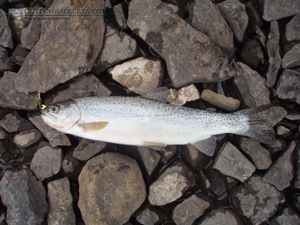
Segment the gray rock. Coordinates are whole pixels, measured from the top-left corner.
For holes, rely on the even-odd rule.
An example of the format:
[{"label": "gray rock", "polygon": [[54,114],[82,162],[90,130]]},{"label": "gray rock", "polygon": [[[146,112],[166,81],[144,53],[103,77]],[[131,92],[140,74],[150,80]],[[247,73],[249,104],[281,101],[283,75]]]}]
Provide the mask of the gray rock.
[{"label": "gray rock", "polygon": [[209,188],[211,192],[218,196],[220,196],[226,192],[226,186],[225,182],[217,170],[213,169],[212,169],[206,173],[207,178],[210,184],[210,186]]},{"label": "gray rock", "polygon": [[[295,169],[296,175],[295,173],[295,178],[293,186],[295,188],[300,189],[300,148],[298,148],[300,147],[296,148],[295,153]],[[299,198],[299,206],[300,206],[300,196]],[[300,211],[300,207],[299,207],[299,211]]]},{"label": "gray rock", "polygon": [[246,10],[246,12],[249,18],[248,31],[249,34],[254,34],[256,31],[256,27],[262,27],[264,24],[260,14],[259,13],[257,8],[257,4],[255,0],[251,0],[247,2],[245,2]]},{"label": "gray rock", "polygon": [[[30,23],[29,21],[27,27],[24,27],[21,32],[21,46],[29,50],[32,50],[35,45],[38,41],[40,37],[41,33],[41,24],[42,20],[34,15],[36,13],[34,13],[32,18],[31,19]],[[41,9],[43,8],[38,8]]]},{"label": "gray rock", "polygon": [[292,41],[296,41],[300,40],[300,14],[298,14],[294,16],[290,22],[286,25],[286,29],[285,34],[287,41],[292,42]]},{"label": "gray rock", "polygon": [[193,10],[193,17],[191,23],[192,26],[196,29],[209,37],[215,44],[219,46],[228,54],[229,58],[232,58],[234,54],[234,42],[233,33],[217,7],[212,1],[208,0],[199,0],[195,2]]},{"label": "gray rock", "polygon": [[71,143],[67,136],[63,133],[58,131],[44,123],[41,117],[40,113],[39,113],[35,112],[37,113],[32,113],[28,115],[29,120],[40,130],[48,141],[49,141],[50,145],[54,147],[59,146],[70,146],[71,144]]},{"label": "gray rock", "polygon": [[0,32],[1,34],[0,45],[6,48],[13,48],[13,43],[11,31],[8,23],[7,16],[4,10],[2,9],[0,9]]},{"label": "gray rock", "polygon": [[120,28],[125,29],[127,29],[127,26],[125,14],[123,9],[122,4],[118,4],[113,7],[113,11],[116,21]]},{"label": "gray rock", "polygon": [[222,174],[233,177],[234,178],[239,180],[244,183],[247,179],[249,179],[256,169],[254,165],[233,145],[229,142],[227,142],[222,146],[220,150],[213,166],[213,168],[219,170]]},{"label": "gray rock", "polygon": [[195,220],[196,219],[201,216],[212,206],[212,202],[207,196],[203,194],[198,194],[200,195],[193,194],[193,195],[184,200],[183,202],[176,206],[173,212],[172,218],[176,225],[192,225]]},{"label": "gray rock", "polygon": [[201,191],[202,189],[204,193],[207,193],[208,192],[211,185],[210,182],[207,177],[203,171],[204,170],[197,170],[196,173],[198,176],[200,187]]},{"label": "gray rock", "polygon": [[60,171],[62,162],[62,150],[59,148],[55,148],[48,145],[44,145],[43,147],[39,147],[32,160],[30,164],[30,168],[35,174],[38,179],[42,181],[46,178],[48,178],[56,174]]},{"label": "gray rock", "polygon": [[290,50],[285,54],[282,60],[282,67],[285,68],[290,68],[300,66],[300,44],[297,44]]},{"label": "gray rock", "polygon": [[258,39],[263,47],[266,48],[266,44],[267,40],[266,36],[262,30],[257,26],[255,28],[255,32],[258,38]]},{"label": "gray rock", "polygon": [[[23,63],[25,59],[29,53],[30,51],[22,47],[21,48],[21,44],[18,44],[10,58],[11,58],[12,62],[14,62],[16,64],[21,66]],[[21,93],[20,94],[21,96]]]},{"label": "gray rock", "polygon": [[292,207],[288,207],[284,209],[281,215],[277,216],[273,219],[271,221],[271,225],[300,225],[300,218],[299,216]]},{"label": "gray rock", "polygon": [[190,144],[182,146],[181,152],[180,153],[181,157],[187,165],[196,170],[201,169],[202,169],[208,165],[209,161],[208,157],[203,153],[198,150],[197,148]]},{"label": "gray rock", "polygon": [[272,155],[273,155],[278,152],[283,150],[286,146],[286,143],[284,139],[276,139],[274,143],[270,145],[267,145],[268,149],[271,154]]},{"label": "gray rock", "polygon": [[267,119],[269,123],[270,123],[272,127],[276,125],[278,123],[287,115],[287,111],[283,108],[279,106],[273,106],[269,109],[268,113],[269,117]]},{"label": "gray rock", "polygon": [[155,182],[152,183],[149,188],[149,193],[148,200],[152,206],[153,205],[162,206],[174,201],[182,196],[184,192],[195,184],[195,178],[193,174],[185,164],[181,160],[177,160],[162,173]]},{"label": "gray rock", "polygon": [[13,142],[17,145],[23,148],[27,147],[39,141],[42,136],[41,132],[40,132],[36,129],[29,129],[31,130],[27,130],[17,133],[13,138]]},{"label": "gray rock", "polygon": [[174,7],[169,6],[159,0],[154,0],[145,5],[143,0],[135,0],[130,2],[129,11],[128,26],[138,35],[144,40],[159,54],[163,57],[166,62],[168,73],[171,79],[173,86],[177,88],[193,83],[206,82],[215,82],[228,79],[236,74],[228,62],[228,57],[219,47],[212,43],[207,36],[197,31],[178,16],[174,14],[175,12]]},{"label": "gray rock", "polygon": [[296,195],[295,197],[294,195],[294,207],[298,210],[296,211],[300,212],[300,195]]},{"label": "gray rock", "polygon": [[168,145],[165,149],[165,150],[160,152],[161,154],[161,163],[166,164],[170,161],[177,152],[177,146],[173,145],[169,146]]},{"label": "gray rock", "polygon": [[68,152],[70,153],[64,154],[64,156],[62,164],[61,173],[63,176],[67,176],[70,180],[72,182],[77,183],[78,181],[78,177],[81,171],[84,164],[84,163],[77,159],[72,156],[72,152]]},{"label": "gray rock", "polygon": [[[76,76],[90,71],[95,60],[100,52],[104,35],[105,28],[103,16],[92,16],[88,17],[82,16],[71,16],[68,20],[63,19],[53,20],[42,20],[41,37],[25,60],[18,73],[18,79],[16,79],[16,90],[27,93],[37,91],[45,92],[57,85],[65,82]],[[49,9],[67,8],[72,10],[79,7],[87,9],[96,8],[103,8],[105,2],[103,1],[81,1],[77,2],[59,1],[54,1]]]},{"label": "gray rock", "polygon": [[158,221],[159,223],[159,216],[153,211],[148,208],[145,209],[137,214],[136,219],[139,223],[146,225],[152,225],[157,224]]},{"label": "gray rock", "polygon": [[286,119],[294,121],[296,120],[300,120],[300,113],[296,110],[289,110],[287,115],[285,117]]},{"label": "gray rock", "polygon": [[246,8],[244,4],[237,0],[227,0],[223,2],[222,2],[217,5],[224,18],[228,21],[229,25],[235,36],[238,42],[242,42],[245,36],[249,20],[248,16],[246,12]]},{"label": "gray rock", "polygon": [[258,42],[254,40],[249,39],[245,41],[245,42],[241,47],[239,51],[239,55],[241,59],[241,61],[250,67],[255,69],[256,68],[258,67],[260,62],[264,63],[264,54]]},{"label": "gray rock", "polygon": [[49,210],[47,218],[47,224],[50,225],[58,225],[56,224],[65,225],[69,225],[76,224],[76,219],[75,214],[73,208],[73,200],[72,196],[70,192],[70,185],[69,181],[67,177],[61,179],[52,181],[47,184],[48,191],[47,195],[49,204]]},{"label": "gray rock", "polygon": [[1,198],[3,203],[7,208],[7,215],[6,222],[11,225],[32,225],[41,224],[45,217],[48,210],[48,205],[46,201],[46,192],[41,181],[38,181],[34,176],[30,170],[25,169],[16,172],[6,171],[0,183],[0,188]]},{"label": "gray rock", "polygon": [[201,220],[202,221],[196,224],[198,225],[224,225],[228,224],[233,225],[242,225],[244,224],[242,219],[240,218],[236,212],[230,209],[216,209],[218,210],[213,210],[213,211],[205,215],[205,217]]},{"label": "gray rock", "polygon": [[0,119],[5,115],[9,113],[10,112],[12,111],[9,109],[1,108],[0,106]]},{"label": "gray rock", "polygon": [[5,71],[3,76],[0,80],[0,90],[1,88],[0,97],[0,106],[3,107],[19,109],[26,110],[33,110],[37,109],[38,102],[38,98],[37,93],[34,93],[26,94],[18,92],[15,87],[15,82],[17,78],[17,74],[13,72],[7,71]]},{"label": "gray rock", "polygon": [[175,89],[171,89],[167,97],[168,100],[170,104],[182,106],[183,105],[187,102],[195,101],[199,99],[200,99],[200,94],[198,90],[195,86],[195,85],[192,84],[188,86],[182,88],[177,91]]},{"label": "gray rock", "polygon": [[244,103],[251,108],[252,107],[254,107],[262,105],[270,104],[270,100],[269,97],[270,93],[265,83],[265,79],[262,77],[255,71],[246,65],[242,63],[235,63],[234,66],[237,72],[237,74],[234,78],[234,82],[242,96]]},{"label": "gray rock", "polygon": [[28,121],[29,120],[24,119],[15,111],[12,112],[6,115],[0,120],[0,124],[6,131],[10,133],[14,132],[18,132],[28,130],[34,128],[33,124]]},{"label": "gray rock", "polygon": [[8,53],[6,49],[0,46],[0,69],[1,73],[3,71],[10,70],[12,68],[12,64],[10,60],[10,58],[8,58]]},{"label": "gray rock", "polygon": [[263,19],[269,22],[294,15],[300,12],[300,2],[296,0],[264,0],[263,2],[262,0],[263,6],[263,13],[262,15]]},{"label": "gray rock", "polygon": [[271,21],[271,28],[270,32],[268,36],[267,47],[267,51],[269,59],[269,67],[266,75],[267,79],[266,83],[268,87],[272,87],[276,82],[278,74],[281,64],[280,45],[280,38],[279,27],[277,21],[273,21],[272,23]]},{"label": "gray rock", "polygon": [[264,181],[269,183],[276,187],[279,191],[281,191],[290,186],[290,184],[294,176],[293,159],[294,161],[293,154],[296,145],[294,141],[289,145],[289,146],[278,158],[278,159],[271,167],[266,173],[263,177]]},{"label": "gray rock", "polygon": [[285,136],[284,137],[288,134],[291,134],[291,131],[287,128],[284,126],[281,125],[277,127],[277,133],[276,131],[277,135],[281,136]]},{"label": "gray rock", "polygon": [[4,129],[0,126],[0,139],[7,139],[8,137],[8,135]]},{"label": "gray rock", "polygon": [[276,88],[276,92],[279,98],[284,99],[286,99],[297,103],[300,104],[300,92],[299,88],[300,82],[300,73],[289,69],[285,69],[279,78],[277,84]]},{"label": "gray rock", "polygon": [[79,160],[84,161],[85,161],[91,158],[95,155],[103,150],[106,146],[106,142],[96,141],[86,139],[82,139],[78,146],[74,149],[73,153],[73,157]]},{"label": "gray rock", "polygon": [[139,208],[146,198],[146,189],[141,172],[136,161],[126,156],[116,153],[109,152],[100,155],[88,161],[83,168],[79,178],[79,200],[78,204],[85,224],[123,224],[127,222],[132,214]]},{"label": "gray rock", "polygon": [[279,205],[284,202],[284,196],[271,185],[263,181],[261,177],[257,176],[253,176],[246,182],[233,188],[231,191],[232,203],[235,208],[239,214],[243,215],[246,219],[254,225],[258,225],[274,215]]}]

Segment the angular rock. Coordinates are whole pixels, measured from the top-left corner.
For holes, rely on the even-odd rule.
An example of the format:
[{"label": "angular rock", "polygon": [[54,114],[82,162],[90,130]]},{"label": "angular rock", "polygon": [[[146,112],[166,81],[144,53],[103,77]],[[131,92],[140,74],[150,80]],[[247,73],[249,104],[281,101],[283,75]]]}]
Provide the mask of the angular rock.
[{"label": "angular rock", "polygon": [[273,21],[272,23],[271,21],[271,28],[270,32],[268,36],[267,47],[267,51],[269,59],[269,67],[266,75],[267,79],[266,83],[268,87],[272,87],[276,82],[278,74],[281,64],[280,45],[280,38],[279,27],[277,21]]},{"label": "angular rock", "polygon": [[4,10],[2,9],[0,9],[0,32],[1,34],[0,45],[6,48],[13,48],[13,43],[11,31],[8,23],[7,16]]},{"label": "angular rock", "polygon": [[160,152],[161,154],[161,163],[166,164],[170,161],[177,152],[177,146],[173,145],[169,146],[168,145],[165,149],[165,150]]},{"label": "angular rock", "polygon": [[246,65],[242,63],[235,63],[234,66],[237,72],[237,74],[234,78],[234,82],[242,96],[244,103],[251,108],[252,107],[254,107],[262,105],[270,104],[270,100],[269,97],[270,93],[265,83],[265,79],[262,77],[255,71]]},{"label": "angular rock", "polygon": [[116,21],[120,28],[125,29],[127,29],[126,17],[125,16],[124,10],[122,6],[122,4],[118,4],[113,7],[113,11]]},{"label": "angular rock", "polygon": [[223,224],[238,225],[242,225],[244,224],[242,219],[240,218],[236,212],[231,209],[216,209],[218,210],[213,210],[213,211],[205,215],[205,217],[196,225],[210,225]]},{"label": "angular rock", "polygon": [[6,222],[11,225],[29,225],[42,224],[48,210],[48,205],[46,201],[46,192],[41,181],[38,181],[34,176],[30,170],[25,169],[16,172],[6,171],[0,183],[0,190],[1,198],[3,203],[7,208],[7,215]]},{"label": "angular rock", "polygon": [[294,176],[293,163],[293,159],[294,161],[293,153],[296,145],[294,140],[285,151],[280,155],[278,159],[271,167],[266,173],[263,177],[264,181],[269,183],[276,187],[280,192],[289,186]]},{"label": "angular rock", "polygon": [[[14,62],[16,64],[21,66],[23,63],[25,59],[29,53],[30,51],[20,46],[22,45],[20,43],[15,49],[13,53],[10,58],[11,58],[12,62]],[[21,93],[20,94],[21,96]]]},{"label": "angular rock", "polygon": [[263,19],[269,22],[294,15],[300,12],[300,2],[296,0],[264,0],[263,2],[262,0],[263,6],[263,13],[262,15]]},{"label": "angular rock", "polygon": [[245,36],[249,20],[248,16],[246,12],[246,8],[244,4],[237,0],[226,0],[226,1],[219,3],[217,6],[222,14],[223,16],[229,24],[229,25],[235,36],[238,42],[242,42]]},{"label": "angular rock", "polygon": [[85,161],[91,158],[95,155],[103,150],[106,146],[106,142],[96,141],[86,139],[82,139],[78,146],[74,149],[73,153],[73,157],[79,160],[84,161]]},{"label": "angular rock", "polygon": [[36,129],[29,129],[31,130],[26,130],[16,134],[13,139],[13,142],[17,145],[23,148],[27,147],[39,141],[42,136],[41,132],[40,132]]},{"label": "angular rock", "polygon": [[15,87],[15,82],[17,78],[16,74],[14,72],[6,71],[3,76],[0,80],[0,106],[3,107],[19,109],[28,110],[33,110],[37,109],[38,102],[38,98],[37,93],[31,93],[27,95],[23,93],[18,92]]},{"label": "angular rock", "polygon": [[8,53],[6,49],[0,46],[0,72],[4,71],[9,70],[12,68],[12,64],[10,60],[10,58],[8,58]]},{"label": "angular rock", "polygon": [[[293,186],[295,188],[300,189],[300,148],[298,148],[300,147],[296,148],[295,153],[295,169],[296,175],[295,173],[295,178]],[[299,198],[299,212],[300,210],[300,196]]]},{"label": "angular rock", "polygon": [[211,104],[221,108],[225,109],[229,111],[234,111],[238,109],[240,105],[240,101],[231,97],[227,97],[221,94],[218,94],[210,90],[206,89],[201,93],[201,99],[202,99],[210,103]]},{"label": "angular rock", "polygon": [[8,135],[2,127],[0,125],[0,139],[7,139],[8,137]]},{"label": "angular rock", "polygon": [[260,14],[259,13],[257,8],[257,4],[255,0],[251,0],[247,2],[245,2],[246,10],[246,12],[249,18],[248,29],[248,33],[250,34],[254,34],[256,31],[256,27],[262,27],[264,24]]},{"label": "angular rock", "polygon": [[159,217],[156,212],[152,210],[149,208],[145,208],[144,210],[137,212],[136,220],[140,223],[146,225],[152,225],[156,224],[160,221]]},{"label": "angular rock", "polygon": [[33,124],[28,121],[29,120],[24,119],[15,111],[12,112],[6,115],[0,120],[0,124],[6,131],[10,133],[15,132],[23,131],[28,130],[34,128]]},{"label": "angular rock", "polygon": [[285,68],[290,68],[300,66],[300,44],[297,44],[290,50],[285,54],[282,60],[282,67]]},{"label": "angular rock", "polygon": [[72,182],[77,183],[78,181],[78,177],[81,171],[84,164],[84,163],[77,159],[72,156],[72,152],[69,153],[64,155],[63,161],[62,164],[61,172],[63,176],[67,176],[70,180]]},{"label": "angular rock", "polygon": [[271,156],[269,151],[263,147],[261,146],[259,142],[254,140],[250,138],[242,137],[240,137],[239,144],[240,147],[243,151],[245,153],[249,156],[254,163],[257,169],[261,170],[265,170],[267,169],[271,166],[272,162]]},{"label": "angular rock", "polygon": [[292,41],[296,41],[300,40],[300,14],[296,14],[292,19],[286,26],[286,30],[285,34],[287,41],[292,42]]},{"label": "angular rock", "polygon": [[182,149],[180,153],[181,158],[187,163],[187,165],[196,170],[202,169],[206,167],[210,161],[206,155],[198,150],[197,148],[190,144],[182,146]]},{"label": "angular rock", "polygon": [[71,144],[71,143],[67,136],[63,133],[58,131],[44,123],[41,117],[40,113],[32,113],[28,115],[29,120],[40,130],[48,141],[49,141],[50,145],[54,147],[59,146],[70,146]]},{"label": "angular rock", "polygon": [[269,109],[268,114],[269,115],[267,119],[270,124],[273,127],[274,126],[282,120],[287,115],[287,111],[283,108],[279,106],[273,106]]},{"label": "angular rock", "polygon": [[271,145],[267,145],[269,152],[270,150],[271,155],[273,155],[278,152],[283,150],[286,146],[286,143],[284,139],[276,139],[274,143]]},{"label": "angular rock", "polygon": [[233,33],[217,7],[212,1],[208,0],[199,0],[195,2],[193,10],[193,17],[191,23],[192,26],[196,29],[209,37],[215,44],[219,46],[228,54],[229,58],[232,58],[234,54],[234,42]]},{"label": "angular rock", "polygon": [[143,0],[135,0],[130,2],[129,11],[128,26],[154,49],[159,54],[163,57],[166,62],[168,73],[171,79],[173,86],[177,88],[193,83],[206,82],[215,82],[228,79],[236,74],[228,62],[228,57],[219,47],[212,43],[207,36],[197,31],[178,16],[174,14],[176,10],[172,7],[158,0],[152,1],[145,5]]},{"label": "angular rock", "polygon": [[149,193],[148,200],[151,205],[155,205],[160,206],[165,205],[176,200],[181,197],[184,192],[195,184],[195,178],[193,174],[185,164],[181,160],[177,160],[162,173],[155,182],[152,183],[149,188]]},{"label": "angular rock", "polygon": [[255,170],[255,166],[233,145],[229,142],[228,142],[224,144],[220,150],[213,166],[213,168],[219,170],[222,174],[233,177],[234,178],[239,180],[244,183],[247,179],[249,179],[254,172]]},{"label": "angular rock", "polygon": [[292,134],[290,130],[284,126],[281,125],[277,127],[277,135],[285,137],[289,134]]},{"label": "angular rock", "polygon": [[195,85],[192,84],[188,86],[182,88],[177,91],[175,89],[171,89],[167,97],[168,100],[170,104],[182,106],[183,105],[187,102],[195,101],[199,99],[200,99],[200,94],[198,90],[195,86]]},{"label": "angular rock", "polygon": [[226,192],[226,186],[225,182],[217,170],[213,169],[212,169],[206,173],[207,178],[210,183],[210,191],[215,194],[215,195],[220,196]]},{"label": "angular rock", "polygon": [[37,152],[35,153],[30,165],[30,169],[34,172],[37,178],[42,181],[46,178],[48,178],[56,174],[60,171],[62,163],[62,150],[59,148],[55,148],[48,145],[45,145],[45,146],[38,148]]},{"label": "angular rock", "polygon": [[277,84],[276,88],[276,92],[279,98],[284,99],[286,99],[297,103],[300,104],[300,91],[299,87],[300,83],[300,73],[293,70],[287,69],[285,69],[279,78]]},{"label": "angular rock", "polygon": [[266,48],[266,44],[267,40],[266,36],[262,30],[257,26],[256,25],[255,30],[256,34],[258,38],[258,39],[263,47]]},{"label": "angular rock", "polygon": [[58,225],[56,224],[65,225],[69,225],[76,224],[76,219],[75,214],[73,208],[73,200],[72,196],[70,192],[70,185],[69,181],[67,177],[61,179],[52,181],[47,184],[48,191],[47,195],[49,204],[49,210],[47,218],[47,224],[50,225]]},{"label": "angular rock", "polygon": [[258,42],[254,40],[248,39],[241,47],[239,51],[239,55],[241,59],[241,61],[250,67],[255,69],[256,68],[258,67],[260,62],[264,63],[264,54]]},{"label": "angular rock", "polygon": [[195,220],[196,219],[201,216],[211,207],[212,203],[212,202],[207,196],[203,194],[199,194],[199,195],[194,194],[175,207],[172,217],[176,225],[192,225]]},{"label": "angular rock", "polygon": [[[18,78],[16,81],[16,90],[27,93],[37,91],[45,92],[51,89],[59,83],[63,83],[76,76],[90,71],[94,62],[102,47],[102,43],[105,29],[104,20],[102,16],[92,15],[94,16],[72,16],[67,20],[62,19],[56,20],[42,20],[41,36],[35,47],[26,58],[18,73]],[[82,1],[77,2],[59,1],[54,1],[49,9],[66,9],[75,10],[79,8],[89,9],[96,8],[102,9],[104,5],[104,1]]]},{"label": "angular rock", "polygon": [[12,111],[9,109],[1,108],[0,106],[0,119],[4,116],[10,112]]},{"label": "angular rock", "polygon": [[273,219],[271,221],[271,225],[279,225],[283,224],[288,225],[300,225],[300,218],[299,216],[292,207],[288,207],[284,209],[281,215],[277,216]]},{"label": "angular rock", "polygon": [[88,161],[83,168],[79,178],[79,200],[78,204],[85,224],[123,224],[127,222],[132,214],[139,208],[146,198],[146,191],[141,172],[136,161],[126,156],[116,153],[109,152],[100,155]]}]

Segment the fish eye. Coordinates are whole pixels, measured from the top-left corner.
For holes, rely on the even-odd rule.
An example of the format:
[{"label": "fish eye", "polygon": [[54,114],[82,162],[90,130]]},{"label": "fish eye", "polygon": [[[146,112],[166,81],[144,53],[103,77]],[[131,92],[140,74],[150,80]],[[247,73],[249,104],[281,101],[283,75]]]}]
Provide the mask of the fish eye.
[{"label": "fish eye", "polygon": [[53,105],[49,107],[49,110],[53,113],[57,113],[59,111],[59,107],[57,105]]}]

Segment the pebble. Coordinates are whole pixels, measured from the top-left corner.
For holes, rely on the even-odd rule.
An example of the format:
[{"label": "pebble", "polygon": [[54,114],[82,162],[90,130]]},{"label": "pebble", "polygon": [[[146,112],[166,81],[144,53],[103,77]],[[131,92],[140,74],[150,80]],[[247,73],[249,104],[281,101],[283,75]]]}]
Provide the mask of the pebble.
[{"label": "pebble", "polygon": [[143,206],[136,212],[136,220],[140,223],[144,225],[150,225],[161,224],[166,221],[170,220],[169,216],[165,214],[155,207],[152,206],[148,204],[147,204]]},{"label": "pebble", "polygon": [[281,125],[277,127],[277,135],[281,136],[285,136],[284,137],[289,134],[291,134],[291,131],[287,128],[284,126]]},{"label": "pebble", "polygon": [[290,68],[300,66],[300,44],[297,44],[290,50],[285,54],[282,60],[282,67],[285,68]]},{"label": "pebble", "polygon": [[[287,41],[291,42],[295,41],[299,41],[300,39],[300,14],[296,15],[295,15],[286,26],[285,34]],[[296,0],[295,2],[297,2]]]},{"label": "pebble", "polygon": [[205,217],[196,225],[227,225],[225,224],[232,225],[244,225],[243,221],[236,212],[231,209],[216,209],[218,210],[213,210],[213,211],[205,215]]},{"label": "pebble", "polygon": [[8,23],[7,16],[4,10],[2,9],[0,9],[0,32],[1,34],[0,45],[4,47],[5,48],[13,48],[13,42],[12,37],[11,30]]},{"label": "pebble", "polygon": [[36,129],[29,129],[31,130],[27,130],[17,133],[13,138],[13,142],[17,145],[23,148],[27,147],[34,144],[38,142],[42,136],[41,132],[40,132]]},{"label": "pebble", "polygon": [[106,146],[106,142],[89,140],[87,139],[82,139],[79,144],[74,150],[73,153],[73,157],[79,160],[84,161],[85,161],[91,158],[95,155],[101,152]]},{"label": "pebble", "polygon": [[266,0],[262,2],[263,13],[262,15],[263,19],[269,22],[287,17],[292,16],[300,12],[300,2],[296,0]]},{"label": "pebble", "polygon": [[25,131],[34,128],[33,124],[31,123],[27,120],[23,118],[15,111],[9,113],[2,117],[1,121],[0,119],[0,124],[6,131],[10,133],[15,132]]},{"label": "pebble", "polygon": [[281,225],[279,224],[286,225],[300,225],[300,217],[292,207],[288,207],[282,210],[282,215],[277,216],[273,219],[271,221],[271,225]]},{"label": "pebble", "polygon": [[187,102],[195,101],[199,99],[200,99],[200,94],[198,90],[195,86],[195,85],[192,84],[188,86],[182,88],[177,91],[175,89],[171,89],[167,97],[169,103],[173,105],[176,105],[181,106],[185,104]]}]

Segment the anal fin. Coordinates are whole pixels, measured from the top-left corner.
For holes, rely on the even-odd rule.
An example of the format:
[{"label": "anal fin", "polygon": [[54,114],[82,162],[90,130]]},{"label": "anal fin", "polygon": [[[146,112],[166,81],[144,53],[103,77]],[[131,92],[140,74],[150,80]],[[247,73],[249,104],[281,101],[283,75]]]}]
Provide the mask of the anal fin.
[{"label": "anal fin", "polygon": [[213,155],[215,151],[216,146],[216,142],[217,138],[213,136],[211,136],[206,139],[193,143],[190,144],[192,145],[198,149],[201,152],[209,156],[213,156]]}]

